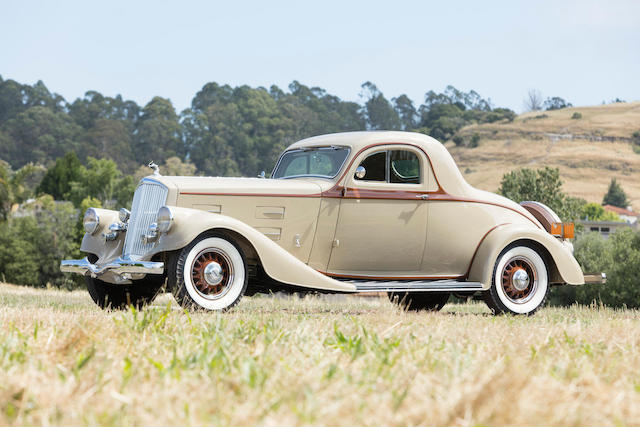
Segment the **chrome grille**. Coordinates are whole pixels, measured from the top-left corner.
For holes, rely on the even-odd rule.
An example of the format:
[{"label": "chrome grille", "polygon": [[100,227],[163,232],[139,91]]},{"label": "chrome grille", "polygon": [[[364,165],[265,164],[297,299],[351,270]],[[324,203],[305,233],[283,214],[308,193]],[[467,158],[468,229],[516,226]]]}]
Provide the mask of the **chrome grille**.
[{"label": "chrome grille", "polygon": [[141,236],[147,232],[149,225],[155,221],[158,210],[165,204],[168,190],[165,186],[157,182],[145,179],[138,187],[135,191],[131,210],[131,214],[128,225],[123,252],[123,257],[139,258],[147,252],[153,247],[153,243],[147,244],[142,243]]}]

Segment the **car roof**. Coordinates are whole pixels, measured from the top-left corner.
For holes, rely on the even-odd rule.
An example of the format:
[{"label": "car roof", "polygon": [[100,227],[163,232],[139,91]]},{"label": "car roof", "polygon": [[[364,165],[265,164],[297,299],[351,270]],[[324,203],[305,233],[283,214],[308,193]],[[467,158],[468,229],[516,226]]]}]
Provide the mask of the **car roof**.
[{"label": "car roof", "polygon": [[440,142],[429,136],[415,132],[389,131],[359,131],[355,132],[348,132],[329,134],[307,138],[290,145],[287,150],[307,147],[336,145],[339,146],[350,146],[353,152],[357,152],[366,147],[372,144],[382,143],[386,142],[391,143],[405,143],[417,145],[426,151],[433,152],[446,151]]}]

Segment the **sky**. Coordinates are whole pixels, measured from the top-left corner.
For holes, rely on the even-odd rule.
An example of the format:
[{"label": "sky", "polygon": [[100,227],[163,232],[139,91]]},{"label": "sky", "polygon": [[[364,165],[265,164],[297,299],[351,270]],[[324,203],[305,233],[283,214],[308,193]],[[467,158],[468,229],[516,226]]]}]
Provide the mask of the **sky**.
[{"label": "sky", "polygon": [[269,87],[274,83],[284,89],[295,79],[308,86],[318,86],[345,100],[360,101],[361,83],[372,81],[390,99],[405,93],[419,106],[428,90],[441,91],[450,84],[464,91],[473,89],[496,105],[521,111],[528,90],[538,89],[544,97],[559,96],[576,105],[592,105],[615,99],[640,100],[640,0],[468,1],[374,1],[275,1],[153,0],[67,1],[0,0],[0,76],[31,84],[42,79],[49,89],[71,101],[92,89],[113,97],[117,94],[145,105],[156,94],[170,99],[178,111],[188,107],[194,95],[208,82]]}]

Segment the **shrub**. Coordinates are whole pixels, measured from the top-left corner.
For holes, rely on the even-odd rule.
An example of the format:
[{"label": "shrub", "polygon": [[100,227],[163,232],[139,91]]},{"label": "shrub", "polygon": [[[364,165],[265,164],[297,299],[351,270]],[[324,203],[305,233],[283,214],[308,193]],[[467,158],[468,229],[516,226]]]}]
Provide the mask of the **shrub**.
[{"label": "shrub", "polygon": [[632,147],[634,152],[638,154],[640,154],[640,131],[637,131],[632,134]]},{"label": "shrub", "polygon": [[607,221],[620,222],[622,221],[618,215],[613,212],[605,210],[601,204],[595,203],[587,203],[582,206],[581,213],[581,218],[592,221]]},{"label": "shrub", "polygon": [[579,236],[575,243],[575,255],[583,271],[593,273],[606,272],[608,282],[604,285],[564,286],[553,290],[550,301],[554,305],[569,305],[575,303],[588,305],[594,302],[612,307],[619,307],[640,308],[640,232],[635,232],[629,228],[624,228],[618,230],[606,240],[598,232]]},{"label": "shrub", "polygon": [[456,146],[463,146],[465,142],[463,137],[459,135],[455,135],[452,139]]},{"label": "shrub", "polygon": [[43,287],[49,284],[59,287],[72,288],[77,287],[82,281],[80,276],[69,278],[59,271],[59,264],[61,259],[72,257],[76,258],[80,256],[78,245],[80,241],[78,236],[77,213],[70,202],[54,202],[52,196],[44,196],[26,206],[23,217],[14,217],[0,224],[0,278],[11,283],[39,287]]},{"label": "shrub", "polygon": [[469,145],[470,148],[475,148],[479,145],[480,137],[477,133],[476,133],[472,135]]},{"label": "shrub", "polygon": [[582,114],[579,112],[574,112],[572,116],[571,115],[571,119],[582,119]]}]

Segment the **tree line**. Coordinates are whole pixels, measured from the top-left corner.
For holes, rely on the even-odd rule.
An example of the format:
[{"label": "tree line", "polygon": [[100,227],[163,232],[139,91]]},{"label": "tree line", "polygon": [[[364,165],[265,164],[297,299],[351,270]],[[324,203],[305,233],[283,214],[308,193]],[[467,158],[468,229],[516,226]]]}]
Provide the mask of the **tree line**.
[{"label": "tree line", "polygon": [[372,82],[365,82],[361,88],[362,104],[342,100],[320,88],[306,86],[296,81],[291,83],[286,91],[276,86],[271,88],[221,85],[213,82],[205,84],[192,100],[190,107],[178,113],[168,98],[156,97],[143,106],[119,96],[110,97],[93,90],[71,102],[52,92],[40,81],[31,86],[0,77],[0,158],[17,170],[30,163],[48,166],[72,150],[84,165],[90,157],[112,159],[123,173],[130,174],[151,160],[161,163],[172,157],[192,162],[200,173],[212,175],[239,175],[252,176],[263,170],[269,171],[278,155],[286,145],[305,137],[334,132],[383,129],[394,130],[413,130],[429,134],[444,141],[452,138],[459,129],[466,124],[513,120],[515,113],[507,108],[494,108],[489,99],[483,99],[476,91],[463,92],[449,85],[442,93],[427,91],[423,104],[417,105],[405,94],[388,100]]}]

